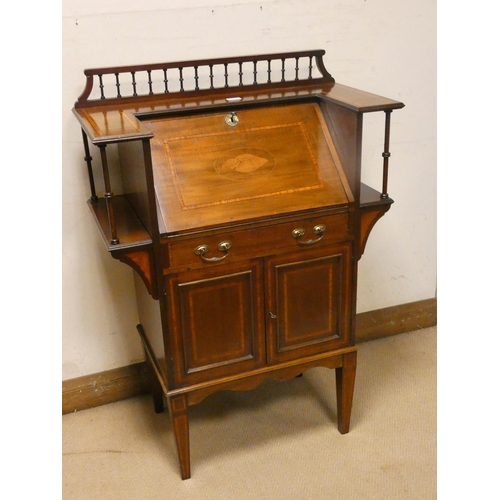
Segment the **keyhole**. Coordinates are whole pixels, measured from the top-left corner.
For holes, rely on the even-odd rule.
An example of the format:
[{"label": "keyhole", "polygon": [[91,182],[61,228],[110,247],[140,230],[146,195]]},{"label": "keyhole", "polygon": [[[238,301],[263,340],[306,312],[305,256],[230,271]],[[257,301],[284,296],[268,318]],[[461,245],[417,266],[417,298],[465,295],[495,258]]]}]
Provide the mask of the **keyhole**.
[{"label": "keyhole", "polygon": [[239,120],[235,112],[229,113],[231,114],[226,115],[225,120],[226,124],[233,127],[237,125],[239,122]]}]

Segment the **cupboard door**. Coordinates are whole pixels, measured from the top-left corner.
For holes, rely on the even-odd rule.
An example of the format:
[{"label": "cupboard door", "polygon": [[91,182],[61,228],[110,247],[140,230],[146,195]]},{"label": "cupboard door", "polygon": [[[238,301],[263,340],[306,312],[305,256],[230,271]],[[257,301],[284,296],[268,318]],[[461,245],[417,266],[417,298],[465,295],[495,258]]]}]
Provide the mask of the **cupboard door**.
[{"label": "cupboard door", "polygon": [[268,364],[274,364],[324,352],[348,345],[351,304],[351,253],[350,244],[333,247],[296,252],[267,259],[267,323],[268,327],[267,340]]},{"label": "cupboard door", "polygon": [[171,335],[171,346],[175,384],[179,386],[211,380],[260,367],[265,364],[265,341],[262,299],[262,264],[258,260],[242,265],[208,267],[204,269],[183,273],[166,278],[169,292],[169,324]]}]

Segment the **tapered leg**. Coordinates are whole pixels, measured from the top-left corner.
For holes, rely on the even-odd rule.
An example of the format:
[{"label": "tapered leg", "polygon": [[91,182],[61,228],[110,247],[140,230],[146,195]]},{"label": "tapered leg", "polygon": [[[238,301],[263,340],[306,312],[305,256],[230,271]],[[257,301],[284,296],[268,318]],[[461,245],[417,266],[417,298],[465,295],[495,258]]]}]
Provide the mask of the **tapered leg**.
[{"label": "tapered leg", "polygon": [[355,351],[343,355],[342,367],[336,368],[336,380],[337,402],[338,425],[338,429],[341,434],[349,433],[350,420],[356,371],[357,352]]},{"label": "tapered leg", "polygon": [[173,425],[173,429],[176,443],[182,478],[184,480],[191,477],[190,466],[189,432],[188,411],[188,404],[186,396],[182,395],[168,398],[168,402]]}]

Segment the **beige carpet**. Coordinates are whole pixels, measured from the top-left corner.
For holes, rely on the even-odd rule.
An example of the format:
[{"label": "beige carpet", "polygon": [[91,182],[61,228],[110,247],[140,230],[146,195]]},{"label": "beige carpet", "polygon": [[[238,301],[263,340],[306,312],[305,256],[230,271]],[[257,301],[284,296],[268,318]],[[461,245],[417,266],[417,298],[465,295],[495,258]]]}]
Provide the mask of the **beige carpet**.
[{"label": "beige carpet", "polygon": [[336,429],[335,371],[321,368],[308,371],[301,377],[288,382],[268,381],[253,391],[216,393],[190,410],[191,458],[192,478],[183,482],[180,478],[177,457],[168,413],[155,414],[149,395],[63,416],[63,499],[68,500],[87,499],[244,500],[248,499],[291,500],[320,499],[357,500],[430,500],[436,497],[436,327],[359,344],[358,369],[350,433],[343,436]]}]

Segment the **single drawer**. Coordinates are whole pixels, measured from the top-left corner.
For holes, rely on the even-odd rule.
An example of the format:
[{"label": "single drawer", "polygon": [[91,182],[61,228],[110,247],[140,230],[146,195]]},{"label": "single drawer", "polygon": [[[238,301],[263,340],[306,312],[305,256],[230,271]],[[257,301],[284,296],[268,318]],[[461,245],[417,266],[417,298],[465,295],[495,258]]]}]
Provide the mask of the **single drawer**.
[{"label": "single drawer", "polygon": [[163,248],[164,262],[164,268],[191,267],[201,265],[212,265],[224,262],[232,262],[271,255],[295,249],[306,248],[325,245],[327,243],[349,240],[348,213],[338,214],[339,215],[319,216],[265,226],[251,229],[230,231],[215,234],[209,233],[192,238],[166,243]]}]

